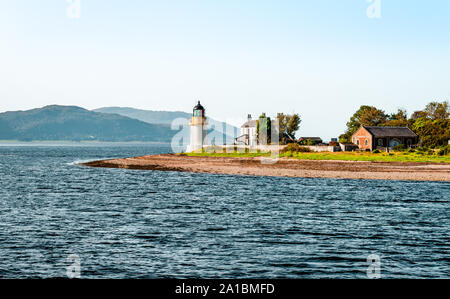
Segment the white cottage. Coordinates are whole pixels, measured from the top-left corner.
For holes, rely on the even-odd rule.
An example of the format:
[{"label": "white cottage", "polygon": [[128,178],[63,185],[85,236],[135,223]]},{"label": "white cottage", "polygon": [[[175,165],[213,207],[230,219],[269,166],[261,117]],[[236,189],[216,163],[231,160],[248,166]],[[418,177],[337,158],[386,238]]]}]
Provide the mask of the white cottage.
[{"label": "white cottage", "polygon": [[257,144],[257,120],[252,120],[252,117],[249,113],[247,121],[241,127],[241,136],[235,139],[237,144],[242,144],[248,146],[256,146]]}]

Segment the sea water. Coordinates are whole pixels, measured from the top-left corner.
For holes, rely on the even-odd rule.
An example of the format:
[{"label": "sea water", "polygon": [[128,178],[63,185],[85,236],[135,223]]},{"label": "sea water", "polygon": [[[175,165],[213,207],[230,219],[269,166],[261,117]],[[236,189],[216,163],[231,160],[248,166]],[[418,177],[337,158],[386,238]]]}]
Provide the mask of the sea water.
[{"label": "sea water", "polygon": [[0,278],[43,278],[66,277],[76,256],[81,278],[367,278],[370,267],[369,255],[379,256],[379,272],[382,278],[450,278],[449,232],[450,184],[445,182],[422,182],[328,179],[262,177],[79,167],[77,162],[171,152],[169,145],[141,144],[92,144],[20,145],[8,144],[0,148]]}]

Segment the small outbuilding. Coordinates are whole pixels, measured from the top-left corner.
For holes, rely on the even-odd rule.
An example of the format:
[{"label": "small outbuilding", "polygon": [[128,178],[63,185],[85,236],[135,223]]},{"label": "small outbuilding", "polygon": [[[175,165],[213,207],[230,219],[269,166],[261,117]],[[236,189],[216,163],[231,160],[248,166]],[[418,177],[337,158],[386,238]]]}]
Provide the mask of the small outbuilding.
[{"label": "small outbuilding", "polygon": [[385,127],[365,126],[361,126],[352,136],[352,142],[357,145],[359,149],[368,150],[374,150],[378,148],[384,149],[388,148],[392,148],[399,145],[403,145],[408,148],[417,146],[419,139],[417,135],[413,131],[407,127]]}]

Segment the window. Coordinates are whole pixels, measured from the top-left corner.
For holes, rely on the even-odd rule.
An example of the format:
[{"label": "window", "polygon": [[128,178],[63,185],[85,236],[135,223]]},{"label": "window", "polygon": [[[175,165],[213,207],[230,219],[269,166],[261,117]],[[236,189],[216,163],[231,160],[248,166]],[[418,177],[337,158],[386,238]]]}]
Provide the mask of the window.
[{"label": "window", "polygon": [[194,117],[203,117],[203,110],[194,110]]},{"label": "window", "polygon": [[358,139],[357,141],[357,145],[359,146],[360,145],[360,141]]},{"label": "window", "polygon": [[366,138],[365,142],[365,146],[368,146],[368,140]]},{"label": "window", "polygon": [[378,146],[383,146],[384,145],[383,140],[384,139],[378,139]]}]

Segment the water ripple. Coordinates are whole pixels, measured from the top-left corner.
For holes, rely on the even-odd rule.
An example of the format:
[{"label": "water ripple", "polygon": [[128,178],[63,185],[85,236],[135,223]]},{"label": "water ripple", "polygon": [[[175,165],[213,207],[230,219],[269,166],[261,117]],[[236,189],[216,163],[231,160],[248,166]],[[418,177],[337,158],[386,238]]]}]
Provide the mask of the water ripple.
[{"label": "water ripple", "polygon": [[369,253],[381,256],[382,274],[384,278],[450,278],[449,194],[450,184],[434,182],[408,182],[320,179],[246,177],[219,175],[87,168],[78,166],[74,162],[169,152],[168,146],[123,145],[119,146],[70,146],[32,147],[0,146],[0,255],[0,278],[66,277],[67,255],[76,254],[81,258],[82,276],[88,278],[365,278]]}]

